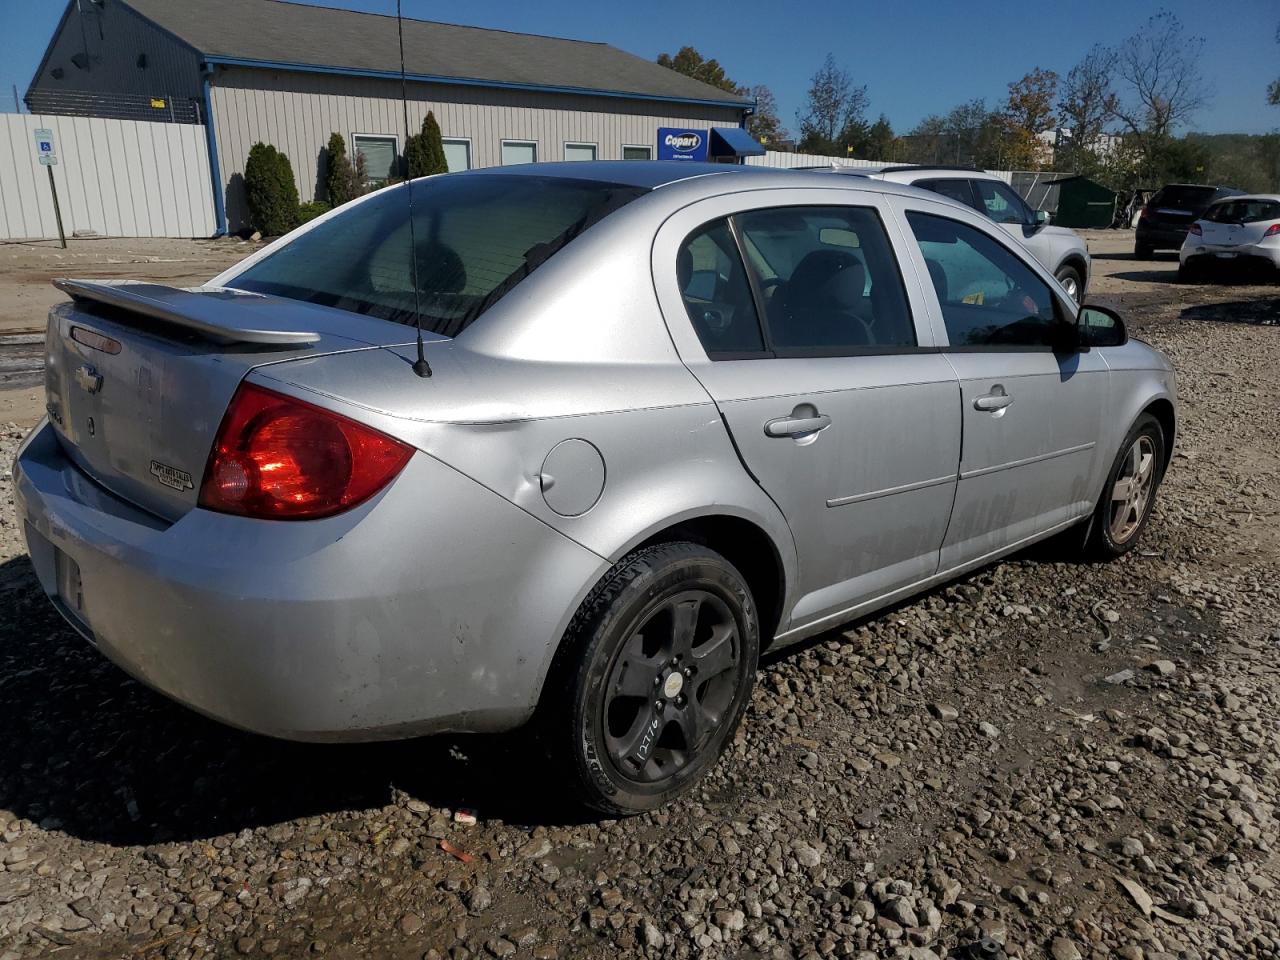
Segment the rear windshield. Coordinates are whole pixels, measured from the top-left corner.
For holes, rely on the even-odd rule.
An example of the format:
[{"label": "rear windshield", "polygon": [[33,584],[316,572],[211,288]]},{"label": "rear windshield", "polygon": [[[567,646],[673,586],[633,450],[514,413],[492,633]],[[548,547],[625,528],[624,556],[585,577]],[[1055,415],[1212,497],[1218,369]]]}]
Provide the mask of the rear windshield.
[{"label": "rear windshield", "polygon": [[1203,219],[1209,222],[1246,224],[1280,219],[1280,202],[1269,200],[1233,200],[1214,204],[1205,212]]},{"label": "rear windshield", "polygon": [[1168,207],[1193,210],[1202,208],[1212,200],[1216,193],[1216,188],[1209,186],[1167,186],[1160,190],[1153,199],[1151,203],[1164,207]]},{"label": "rear windshield", "polygon": [[420,309],[422,328],[447,336],[457,335],[535,269],[594,223],[647,191],[637,188],[602,182],[501,174],[437,176],[413,182],[413,240],[416,247],[417,303],[413,288],[414,266],[410,258],[409,185],[388,188],[305,233],[237,276],[230,284],[236,288],[329,306],[413,326]]}]

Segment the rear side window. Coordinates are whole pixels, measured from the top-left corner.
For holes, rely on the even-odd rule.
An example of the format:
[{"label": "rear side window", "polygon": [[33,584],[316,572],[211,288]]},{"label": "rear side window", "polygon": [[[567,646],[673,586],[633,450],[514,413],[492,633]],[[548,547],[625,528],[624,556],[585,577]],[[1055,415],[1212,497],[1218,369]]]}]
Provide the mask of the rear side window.
[{"label": "rear side window", "polygon": [[1269,200],[1233,200],[1214,204],[1204,213],[1203,220],[1219,223],[1235,223],[1244,224],[1262,222],[1280,219],[1280,202]]},{"label": "rear side window", "polygon": [[1049,286],[1016,255],[982,231],[950,219],[916,212],[907,212],[907,218],[925,260],[940,306],[951,347],[1002,348],[1043,348],[1058,343],[1068,323],[1061,316]]},{"label": "rear side window", "polygon": [[858,207],[788,207],[753,211],[736,216],[745,254],[763,305],[771,349],[780,355],[811,355],[855,353],[869,348],[916,347],[917,341],[901,275],[879,216],[873,209]]},{"label": "rear side window", "polygon": [[975,207],[975,200],[968,179],[931,179],[916,181],[913,185],[926,189],[959,202],[968,207]]},{"label": "rear side window", "polygon": [[719,220],[703,227],[686,239],[677,256],[677,277],[687,314],[709,356],[725,358],[743,354],[759,354],[765,348],[747,274],[727,220]]},{"label": "rear side window", "polygon": [[[387,189],[320,224],[234,278],[233,287],[325,305],[413,326],[420,308],[422,328],[447,336],[456,336],[523,279],[590,226],[646,191],[610,183],[556,178],[489,174],[434,177]],[[408,190],[413,189],[412,246]]]},{"label": "rear side window", "polygon": [[1030,221],[1025,204],[1013,190],[1002,182],[989,180],[975,179],[972,183],[980,202],[979,209],[995,222],[1005,224],[1025,224]]}]

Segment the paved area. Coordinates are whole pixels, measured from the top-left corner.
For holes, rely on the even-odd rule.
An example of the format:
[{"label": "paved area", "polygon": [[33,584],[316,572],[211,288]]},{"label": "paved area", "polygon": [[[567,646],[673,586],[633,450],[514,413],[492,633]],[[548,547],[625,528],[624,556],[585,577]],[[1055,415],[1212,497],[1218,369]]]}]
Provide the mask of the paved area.
[{"label": "paved area", "polygon": [[[1168,351],[1179,371],[1183,423],[1174,461],[1141,549],[1106,567],[1070,563],[1048,546],[985,569],[880,615],[765,660],[749,712],[727,758],[696,794],[658,813],[621,822],[583,820],[565,810],[541,774],[538,752],[523,737],[443,738],[375,746],[319,747],[269,741],[206,722],[126,678],[64,626],[36,587],[14,519],[7,477],[0,478],[0,957],[168,957],[609,958],[1050,957],[1054,960],[1199,960],[1280,956],[1280,425],[1280,285],[1175,285],[1172,260],[1132,261],[1130,234],[1094,234],[1094,299],[1122,307],[1134,333]],[[0,464],[6,469],[22,430],[0,431]]]}]

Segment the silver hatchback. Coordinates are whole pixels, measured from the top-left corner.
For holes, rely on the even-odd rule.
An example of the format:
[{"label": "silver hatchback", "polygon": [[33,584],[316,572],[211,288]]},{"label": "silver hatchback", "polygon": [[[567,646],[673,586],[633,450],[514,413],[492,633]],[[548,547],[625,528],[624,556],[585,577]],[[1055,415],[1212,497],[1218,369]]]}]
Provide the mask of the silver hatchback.
[{"label": "silver hatchback", "polygon": [[1095,558],[1131,549],[1146,522],[1175,438],[1175,374],[1161,353],[1128,337],[1113,312],[1075,306],[1043,266],[976,210],[919,189],[864,179],[690,164],[629,162],[538,165],[446,175],[383,190],[311,222],[198,289],[61,280],[73,300],[51,310],[47,338],[48,417],[23,444],[15,468],[17,504],[39,581],[71,625],[133,676],[200,712],[237,726],[295,740],[355,740],[515,728],[533,719],[577,797],[610,814],[650,809],[691,786],[718,756],[743,714],[760,652],[808,637],[1056,533]]}]

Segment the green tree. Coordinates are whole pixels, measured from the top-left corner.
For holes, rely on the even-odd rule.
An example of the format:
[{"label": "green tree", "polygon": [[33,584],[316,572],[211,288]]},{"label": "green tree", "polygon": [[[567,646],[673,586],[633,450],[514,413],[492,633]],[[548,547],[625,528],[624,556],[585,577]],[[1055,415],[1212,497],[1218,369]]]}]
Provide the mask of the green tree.
[{"label": "green tree", "polygon": [[258,141],[250,150],[244,173],[246,196],[252,226],[265,235],[278,236],[288,232],[297,224],[299,216],[299,196],[291,164],[287,156],[272,146]]},{"label": "green tree", "polygon": [[409,136],[405,150],[405,157],[409,179],[449,172],[448,171],[440,128],[432,112],[428,111],[423,121],[420,133]]},{"label": "green tree", "polygon": [[674,56],[664,53],[659,55],[656,62],[660,65],[730,93],[740,94],[745,91],[727,76],[722,66],[714,59],[705,59],[693,46],[683,46]]},{"label": "green tree", "polygon": [[340,133],[334,132],[330,136],[326,150],[325,183],[325,191],[330,206],[336,207],[361,195],[364,191],[363,158],[358,155],[354,164],[348,156],[344,139]]},{"label": "green tree", "polygon": [[1017,81],[1009,84],[1006,104],[1000,115],[1000,120],[1005,130],[1004,152],[1007,158],[1004,165],[1016,169],[1039,169],[1047,158],[1038,135],[1053,129],[1056,123],[1054,104],[1059,79],[1056,72],[1037,68]]}]

